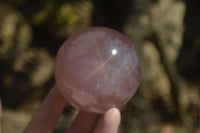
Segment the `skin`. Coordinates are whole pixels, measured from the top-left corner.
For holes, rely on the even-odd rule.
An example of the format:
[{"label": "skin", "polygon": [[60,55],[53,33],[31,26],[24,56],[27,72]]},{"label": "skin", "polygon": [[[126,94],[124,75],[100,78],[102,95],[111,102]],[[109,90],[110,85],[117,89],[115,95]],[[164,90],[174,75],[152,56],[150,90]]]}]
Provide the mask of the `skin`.
[{"label": "skin", "polygon": [[[51,133],[53,132],[58,119],[63,110],[67,103],[65,99],[62,96],[56,87],[54,86],[44,100],[36,110],[32,118],[32,119],[26,128],[25,127],[24,133]],[[119,109],[113,108],[107,111],[103,114],[98,114],[82,112],[80,111],[76,118],[69,129],[66,133],[117,133],[121,118]],[[0,115],[1,117],[2,108],[0,104]]]}]

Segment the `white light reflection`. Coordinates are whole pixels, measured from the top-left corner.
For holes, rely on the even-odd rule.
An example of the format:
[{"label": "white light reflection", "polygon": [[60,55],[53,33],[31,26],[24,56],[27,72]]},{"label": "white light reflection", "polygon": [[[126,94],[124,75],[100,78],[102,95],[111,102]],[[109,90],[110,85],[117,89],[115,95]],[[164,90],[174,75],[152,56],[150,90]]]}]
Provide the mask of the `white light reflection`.
[{"label": "white light reflection", "polygon": [[112,50],[112,55],[116,55],[117,54],[117,50],[115,49]]}]

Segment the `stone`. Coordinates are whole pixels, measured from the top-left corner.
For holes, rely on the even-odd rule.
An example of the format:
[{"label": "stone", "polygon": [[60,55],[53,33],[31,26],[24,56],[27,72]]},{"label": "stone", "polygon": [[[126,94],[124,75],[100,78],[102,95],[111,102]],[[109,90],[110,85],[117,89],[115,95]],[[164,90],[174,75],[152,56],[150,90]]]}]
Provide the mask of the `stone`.
[{"label": "stone", "polygon": [[57,54],[55,68],[55,75],[56,83],[57,87],[69,103],[82,111],[89,112],[102,113],[109,109],[114,107],[119,108],[130,100],[136,91],[139,85],[141,72],[141,67],[138,54],[135,49],[130,40],[120,33],[114,30],[106,28],[100,27],[92,27],[94,28],[89,28],[73,35],[67,40],[64,43]]}]

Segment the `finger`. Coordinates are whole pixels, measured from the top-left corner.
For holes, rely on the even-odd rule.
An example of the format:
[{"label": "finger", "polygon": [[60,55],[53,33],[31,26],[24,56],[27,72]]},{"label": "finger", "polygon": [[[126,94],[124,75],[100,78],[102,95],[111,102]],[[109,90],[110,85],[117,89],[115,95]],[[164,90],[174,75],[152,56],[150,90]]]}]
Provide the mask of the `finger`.
[{"label": "finger", "polygon": [[72,124],[70,128],[67,133],[91,133],[92,130],[95,123],[96,123],[97,115],[97,114],[92,113],[80,112],[73,123]]},{"label": "finger", "polygon": [[56,87],[55,85],[52,89],[41,104],[37,109],[33,116],[32,120],[30,122],[27,127],[24,131],[24,133],[48,133],[53,132],[54,129],[58,119],[64,108],[66,104],[66,102],[65,100]]},{"label": "finger", "polygon": [[93,131],[93,133],[117,133],[121,118],[120,111],[118,109],[115,108],[108,110],[106,113],[99,118],[95,127]]}]

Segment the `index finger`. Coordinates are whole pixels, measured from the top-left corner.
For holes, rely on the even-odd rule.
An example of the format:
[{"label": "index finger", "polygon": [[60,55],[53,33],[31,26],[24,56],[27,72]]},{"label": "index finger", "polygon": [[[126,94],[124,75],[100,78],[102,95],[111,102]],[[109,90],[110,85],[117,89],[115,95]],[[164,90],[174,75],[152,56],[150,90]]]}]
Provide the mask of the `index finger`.
[{"label": "index finger", "polygon": [[24,133],[48,133],[53,132],[54,129],[58,119],[63,110],[66,105],[66,101],[59,91],[58,90],[56,86],[54,86],[50,91],[49,93],[44,100],[37,109],[34,114],[32,119],[24,131]]}]

